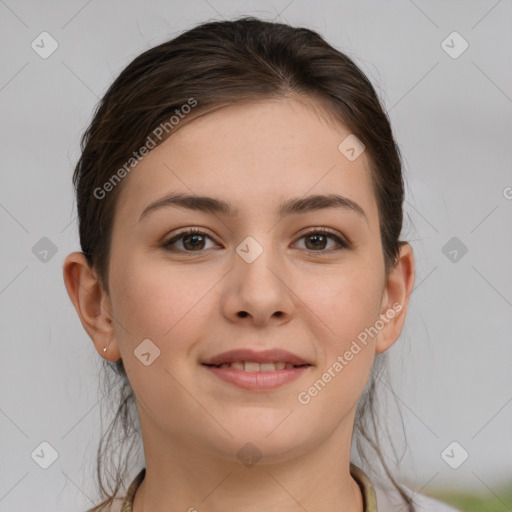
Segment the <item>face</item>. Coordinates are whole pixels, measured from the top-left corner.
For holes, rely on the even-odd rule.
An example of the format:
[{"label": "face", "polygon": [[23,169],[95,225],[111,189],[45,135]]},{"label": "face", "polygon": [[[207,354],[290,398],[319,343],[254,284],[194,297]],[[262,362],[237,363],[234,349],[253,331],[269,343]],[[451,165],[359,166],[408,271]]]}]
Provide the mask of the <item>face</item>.
[{"label": "face", "polygon": [[[109,297],[114,333],[111,346],[119,350],[136,397],[144,438],[152,435],[217,458],[237,461],[237,452],[249,441],[270,459],[285,460],[311,449],[333,434],[343,443],[350,438],[356,404],[367,382],[380,341],[391,325],[381,319],[391,308],[386,285],[376,200],[371,189],[369,162],[364,152],[352,162],[337,147],[351,133],[344,126],[328,121],[317,104],[288,99],[233,105],[199,118],[186,125],[148,154],[124,180],[115,215],[110,258]],[[256,366],[248,364],[242,369],[209,367],[204,364],[220,354],[240,348],[260,353],[269,350],[285,350],[309,365],[255,377]],[[207,196],[226,203],[236,214],[201,206],[199,200],[187,207],[170,203],[146,209],[170,194]],[[353,208],[336,204],[323,208],[290,208],[280,213],[281,204],[306,199],[314,195],[339,195],[358,205]],[[271,354],[267,360],[286,361],[288,354]],[[379,330],[377,335],[367,335],[370,327]],[[234,359],[251,359],[243,355],[233,355]],[[258,369],[273,370],[271,364]]]}]

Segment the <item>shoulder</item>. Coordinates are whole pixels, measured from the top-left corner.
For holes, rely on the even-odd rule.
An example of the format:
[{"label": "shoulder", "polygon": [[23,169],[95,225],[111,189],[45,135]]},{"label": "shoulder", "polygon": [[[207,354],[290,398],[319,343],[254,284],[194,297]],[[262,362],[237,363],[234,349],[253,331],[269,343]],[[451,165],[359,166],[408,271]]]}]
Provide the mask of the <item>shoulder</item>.
[{"label": "shoulder", "polygon": [[[378,512],[406,512],[406,507],[404,507],[404,501],[395,488],[391,490],[376,486],[375,491]],[[462,512],[452,506],[428,496],[418,493],[415,494],[414,491],[402,485],[404,489],[409,495],[413,496],[413,500],[416,512]]]}]

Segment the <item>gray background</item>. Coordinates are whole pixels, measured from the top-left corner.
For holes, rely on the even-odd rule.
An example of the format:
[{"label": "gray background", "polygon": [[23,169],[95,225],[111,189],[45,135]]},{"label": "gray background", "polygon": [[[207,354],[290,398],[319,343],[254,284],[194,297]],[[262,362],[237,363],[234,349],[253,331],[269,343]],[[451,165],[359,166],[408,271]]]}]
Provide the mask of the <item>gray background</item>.
[{"label": "gray background", "polygon": [[[62,262],[68,253],[79,249],[71,176],[79,151],[78,140],[91,118],[95,104],[121,70],[142,51],[172,37],[198,22],[249,14],[313,28],[356,61],[372,80],[388,111],[403,155],[407,186],[406,215],[403,237],[412,243],[417,260],[417,278],[402,339],[391,349],[391,382],[403,415],[407,442],[401,473],[417,490],[430,491],[438,487],[466,488],[491,496],[512,479],[512,274],[510,270],[512,243],[512,57],[512,1],[308,1],[301,0],[228,2],[223,0],[167,1],[0,1],[0,94],[2,151],[0,201],[1,246],[0,293],[2,354],[0,372],[0,511],[78,511],[90,506],[95,494],[93,475],[99,427],[98,357],[67,296],[62,277]],[[30,454],[45,440],[58,452],[58,459],[46,470],[35,463]],[[45,60],[30,47],[43,30],[49,32],[60,46]],[[455,440],[470,454],[461,466],[453,470],[440,455]],[[467,50],[455,59],[447,54],[441,43],[455,30],[470,44]],[[44,262],[32,250],[43,236],[51,240],[58,252]],[[459,260],[453,261],[442,250],[453,236]],[[399,447],[403,445],[400,420],[389,414]],[[460,50],[460,40],[449,44]],[[463,243],[468,252],[460,258]],[[451,459],[461,456],[458,447]]]}]

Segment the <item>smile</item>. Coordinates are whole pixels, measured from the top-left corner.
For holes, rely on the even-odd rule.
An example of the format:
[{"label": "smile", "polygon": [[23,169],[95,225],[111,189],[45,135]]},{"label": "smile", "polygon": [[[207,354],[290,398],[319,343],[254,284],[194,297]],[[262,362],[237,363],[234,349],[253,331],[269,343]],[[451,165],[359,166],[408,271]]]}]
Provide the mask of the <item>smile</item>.
[{"label": "smile", "polygon": [[297,379],[313,366],[307,364],[295,366],[290,363],[279,362],[261,363],[247,361],[241,362],[225,363],[218,365],[210,365],[204,364],[201,366],[217,379],[229,384],[245,390],[258,391],[262,391],[275,389],[291,382]]},{"label": "smile", "polygon": [[228,363],[223,363],[219,365],[213,365],[219,368],[231,368],[247,372],[272,372],[281,370],[286,369],[291,369],[302,365],[294,365],[290,363],[281,361],[277,362],[272,362],[260,363],[252,361],[238,361],[234,362]]}]

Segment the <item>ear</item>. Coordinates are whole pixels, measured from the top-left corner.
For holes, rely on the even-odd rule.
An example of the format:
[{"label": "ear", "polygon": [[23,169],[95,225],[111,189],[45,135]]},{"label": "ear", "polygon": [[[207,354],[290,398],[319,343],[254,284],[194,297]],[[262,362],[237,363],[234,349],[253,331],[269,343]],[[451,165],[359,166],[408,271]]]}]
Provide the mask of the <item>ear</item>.
[{"label": "ear", "polygon": [[412,248],[408,243],[403,243],[401,246],[398,259],[396,265],[390,272],[383,295],[381,306],[381,315],[384,315],[385,327],[379,332],[376,344],[376,353],[380,353],[385,351],[390,348],[399,337],[405,321],[406,313],[410,294],[414,284],[415,275],[414,256]]},{"label": "ear", "polygon": [[[80,252],[73,252],[67,256],[63,265],[63,277],[68,294],[77,312],[84,328],[92,340],[98,353],[104,358],[110,361],[117,361],[121,357],[113,325],[110,300],[96,276],[89,266],[84,254]],[[106,347],[106,351],[102,350]]]}]

